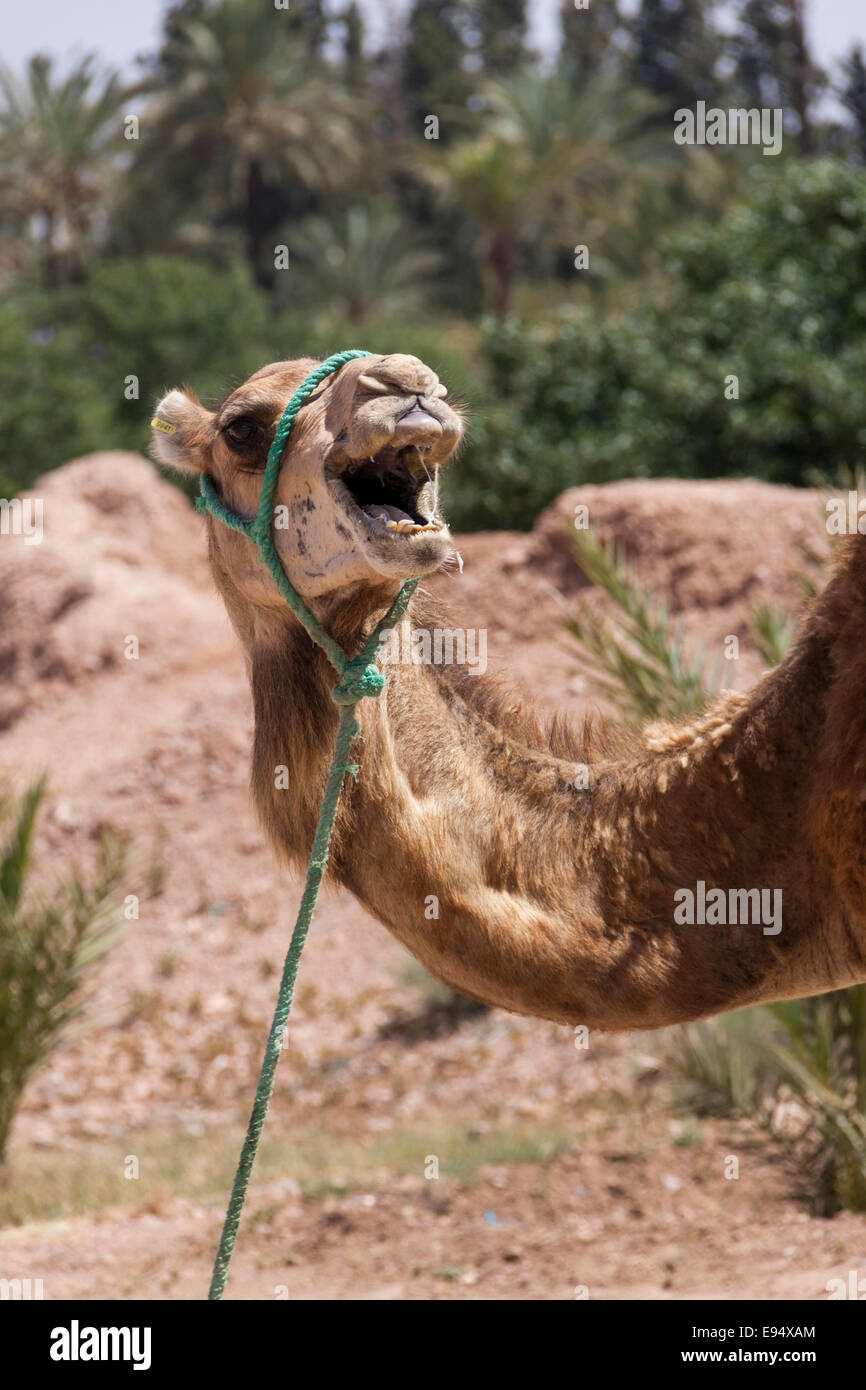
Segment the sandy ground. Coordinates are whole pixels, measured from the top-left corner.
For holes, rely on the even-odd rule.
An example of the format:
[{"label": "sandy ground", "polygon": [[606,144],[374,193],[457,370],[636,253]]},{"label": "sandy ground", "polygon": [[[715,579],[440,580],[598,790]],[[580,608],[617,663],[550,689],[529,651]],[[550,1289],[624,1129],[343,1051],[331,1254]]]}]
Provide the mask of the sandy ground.
[{"label": "sandy ground", "polygon": [[[136,455],[107,454],[65,466],[35,489],[45,500],[45,541],[34,547],[6,537],[0,557],[0,763],[15,787],[46,768],[52,789],[39,840],[45,866],[87,862],[107,826],[131,835],[140,914],[103,968],[81,1032],[31,1081],[17,1122],[0,1201],[0,1278],[42,1278],[46,1298],[203,1298],[300,887],[276,866],[254,823],[246,786],[251,710],[241,656],[205,570],[200,520]],[[228,1291],[235,1298],[438,1299],[627,1299],[826,1298],[827,1280],[866,1267],[866,1219],[850,1214],[818,1220],[798,1200],[797,1176],[749,1125],[695,1119],[673,1110],[652,1037],[596,1038],[579,1051],[569,1030],[492,1011],[454,1010],[419,973],[403,950],[344,893],[325,894],[305,953],[286,1051]],[[693,643],[742,640],[728,683],[746,687],[762,667],[750,636],[749,609],[758,602],[796,606],[804,548],[820,538],[817,496],[752,483],[631,483],[566,493],[528,535],[486,535],[461,539],[465,570],[435,580],[466,623],[487,627],[491,662],[532,683],[543,701],[580,714],[599,693],[562,625],[563,607],[604,606],[571,561],[563,535],[579,506],[630,547],[643,581],[665,592]]]}]

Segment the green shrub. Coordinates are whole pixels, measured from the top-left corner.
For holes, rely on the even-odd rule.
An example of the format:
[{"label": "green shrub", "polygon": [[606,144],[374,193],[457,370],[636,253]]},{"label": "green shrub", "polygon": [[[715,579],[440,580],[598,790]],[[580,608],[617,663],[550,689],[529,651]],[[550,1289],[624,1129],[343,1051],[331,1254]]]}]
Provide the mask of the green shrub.
[{"label": "green shrub", "polygon": [[[677,1098],[699,1114],[730,1114],[750,1118],[764,1128],[795,1162],[800,1190],[817,1213],[828,1216],[841,1209],[866,1210],[866,987],[858,986],[816,997],[739,1011],[722,1017],[669,1029],[663,1034],[662,1051],[675,1076]],[[780,1109],[779,1100],[790,1102]]]},{"label": "green shrub", "polygon": [[0,807],[5,833],[0,849],[0,1163],[4,1156],[11,1125],[25,1087],[33,1072],[53,1053],[84,1002],[84,988],[94,966],[114,940],[119,922],[112,903],[125,863],[125,847],[113,836],[103,839],[98,866],[89,880],[75,874],[52,884],[31,880],[35,823],[44,793],[44,782],[34,784],[18,802],[7,801]]},{"label": "green shrub", "polygon": [[154,402],[166,387],[189,382],[205,399],[222,394],[268,360],[291,354],[279,343],[276,323],[268,317],[264,298],[239,264],[222,270],[179,258],[145,257],[133,261],[119,260],[98,265],[86,283],[51,292],[31,288],[0,308],[0,371],[5,385],[0,407],[4,446],[0,462],[0,491],[7,496],[28,487],[38,475],[82,453],[105,448],[145,449],[149,437],[148,424]]},{"label": "green shrub", "polygon": [[9,498],[31,485],[35,478],[87,450],[102,447],[111,439],[111,412],[109,403],[95,381],[87,358],[75,333],[68,330],[39,330],[39,317],[18,304],[0,301],[0,375],[4,384],[0,396],[0,496]]},{"label": "green shrub", "polygon": [[721,663],[709,672],[705,651],[692,660],[684,652],[682,623],[673,623],[664,600],[640,582],[621,547],[599,541],[593,532],[570,532],[575,558],[588,579],[605,590],[615,605],[610,623],[583,619],[578,615],[568,619],[566,625],[590,659],[596,676],[627,722],[640,723],[647,719],[675,719],[698,713],[721,685]]},{"label": "green shrub", "polygon": [[[501,484],[496,523],[523,526],[564,486],[629,476],[756,476],[779,482],[802,483],[815,467],[832,474],[866,456],[866,422],[862,393],[866,355],[866,173],[831,161],[758,171],[743,202],[717,224],[691,228],[670,238],[660,252],[664,280],[627,312],[604,319],[589,311],[563,313],[553,323],[529,329],[515,321],[486,326],[482,346],[495,396],[508,410],[487,426],[490,452],[477,462],[491,473],[474,480],[483,491],[493,476]],[[739,399],[725,399],[726,378],[738,377]]]}]

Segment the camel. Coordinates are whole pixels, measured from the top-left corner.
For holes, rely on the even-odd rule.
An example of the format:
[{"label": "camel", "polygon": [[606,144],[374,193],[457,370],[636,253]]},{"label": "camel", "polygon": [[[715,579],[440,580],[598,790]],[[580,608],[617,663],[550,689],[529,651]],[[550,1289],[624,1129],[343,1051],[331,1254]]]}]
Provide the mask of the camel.
[{"label": "camel", "polygon": [[[434,661],[390,663],[382,695],[359,703],[361,777],[346,777],[329,870],[434,975],[467,996],[514,1012],[602,1030],[652,1029],[760,1003],[819,993],[866,980],[866,599],[866,536],[842,542],[834,575],[806,615],[789,657],[747,693],[724,693],[698,717],[677,724],[655,723],[634,736],[596,719],[574,729],[563,718],[543,719],[497,677]],[[394,353],[352,360],[320,385],[300,413],[283,455],[275,498],[275,541],[285,573],[311,610],[349,654],[357,653],[408,577],[428,576],[450,560],[455,546],[438,501],[438,468],[457,456],[465,420],[432,370],[413,356]],[[333,668],[292,615],[249,539],[207,517],[210,568],[246,657],[254,709],[251,789],[263,827],[282,859],[300,867],[308,858],[337,723]],[[287,402],[316,363],[304,358],[266,365],[211,411],[188,390],[171,390],[156,408],[155,457],[170,468],[207,473],[225,504],[243,517],[254,517],[268,445]],[[453,627],[421,583],[406,614],[413,633]],[[689,893],[693,902],[733,903],[740,912],[684,911]],[[747,909],[756,900],[781,904],[778,922]]]}]

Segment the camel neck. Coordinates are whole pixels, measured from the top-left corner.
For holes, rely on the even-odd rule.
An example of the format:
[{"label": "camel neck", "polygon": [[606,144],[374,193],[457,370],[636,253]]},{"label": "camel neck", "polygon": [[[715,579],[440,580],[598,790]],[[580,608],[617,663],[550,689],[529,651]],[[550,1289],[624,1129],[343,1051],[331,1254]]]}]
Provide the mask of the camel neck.
[{"label": "camel neck", "polygon": [[[414,605],[409,633],[398,634],[383,696],[358,705],[360,780],[347,782],[334,839],[332,873],[435,974],[465,994],[520,1012],[602,1028],[656,1027],[754,1003],[846,985],[863,974],[864,954],[834,880],[833,859],[814,842],[812,785],[832,679],[825,638],[817,629],[786,663],[748,695],[727,695],[689,725],[657,726],[638,740],[554,731],[488,676],[463,664],[410,659],[448,620],[423,598]],[[334,672],[304,634],[287,628],[283,642],[254,646],[251,664],[256,721],[253,780],[259,811],[272,841],[287,858],[302,864],[311,843],[337,719],[330,695]]]}]

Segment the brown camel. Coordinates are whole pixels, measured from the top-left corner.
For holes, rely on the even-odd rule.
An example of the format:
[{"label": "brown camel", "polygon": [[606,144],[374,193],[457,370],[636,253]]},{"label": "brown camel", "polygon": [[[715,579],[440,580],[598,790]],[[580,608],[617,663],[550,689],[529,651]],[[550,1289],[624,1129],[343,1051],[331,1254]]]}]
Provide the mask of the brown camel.
[{"label": "brown camel", "polygon": [[[844,541],[834,578],[810,610],[789,658],[747,694],[727,694],[688,723],[655,725],[633,738],[600,725],[575,731],[559,718],[548,724],[497,682],[457,664],[391,663],[385,693],[356,707],[363,735],[360,780],[346,779],[330,870],[434,974],[468,996],[521,1013],[609,1029],[658,1027],[760,1002],[818,993],[866,979],[866,536]],[[322,383],[301,411],[284,454],[276,494],[274,537],[286,574],[314,613],[349,653],[357,652],[407,577],[431,574],[454,550],[437,502],[436,469],[456,452],[463,424],[433,372],[410,355],[353,360]],[[333,669],[292,616],[249,539],[208,518],[210,564],[247,658],[254,704],[253,792],[266,832],[283,856],[303,865],[310,849],[337,722]],[[170,466],[209,473],[224,503],[244,517],[255,515],[268,444],[289,398],[316,364],[308,359],[267,365],[210,412],[189,392],[171,391],[156,410],[170,431],[154,435],[156,457]],[[424,634],[452,626],[421,588],[408,609],[412,630]]]}]

